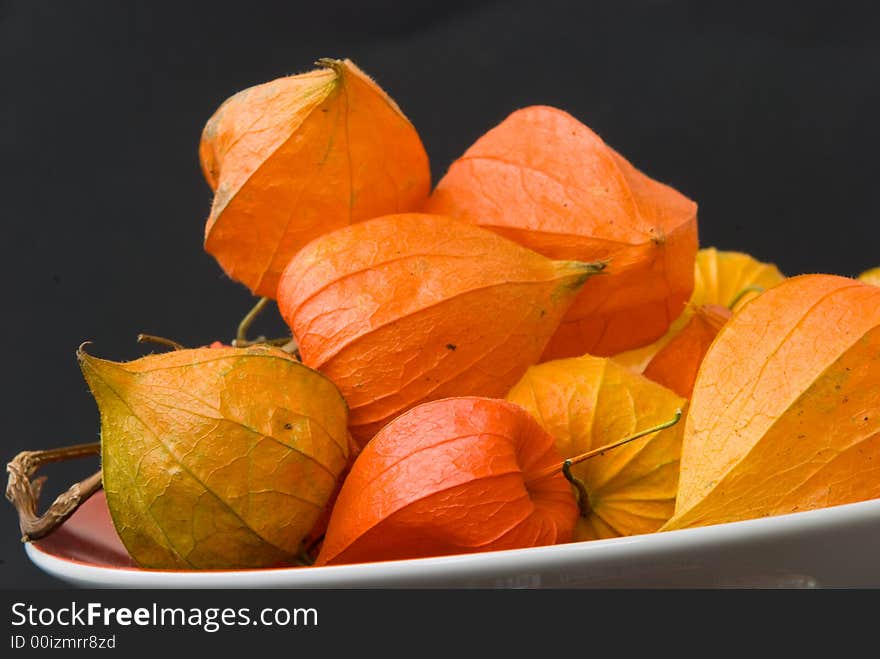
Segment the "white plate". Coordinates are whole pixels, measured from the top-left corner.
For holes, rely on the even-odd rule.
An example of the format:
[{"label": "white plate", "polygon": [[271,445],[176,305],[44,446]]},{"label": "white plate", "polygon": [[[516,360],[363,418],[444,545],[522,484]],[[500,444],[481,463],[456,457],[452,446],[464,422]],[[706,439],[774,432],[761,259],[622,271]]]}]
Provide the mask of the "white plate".
[{"label": "white plate", "polygon": [[459,587],[534,588],[619,587],[627,588],[722,587],[880,587],[880,499],[842,506],[714,526],[622,538],[525,549],[424,559],[325,567],[197,572],[143,570],[72,559],[34,543],[26,545],[27,554],[40,569],[74,586],[104,588],[446,588]]}]

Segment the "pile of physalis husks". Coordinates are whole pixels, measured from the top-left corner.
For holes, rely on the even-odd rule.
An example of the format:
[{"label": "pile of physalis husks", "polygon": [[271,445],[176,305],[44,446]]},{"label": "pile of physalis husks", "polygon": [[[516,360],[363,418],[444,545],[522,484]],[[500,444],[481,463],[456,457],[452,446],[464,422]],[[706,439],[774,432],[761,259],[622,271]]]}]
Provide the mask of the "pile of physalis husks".
[{"label": "pile of physalis husks", "polygon": [[[134,561],[144,568],[204,569],[352,563],[506,549],[657,532],[793,512],[880,497],[880,276],[876,270],[857,279],[820,273],[785,278],[775,266],[738,252],[699,247],[696,202],[640,171],[579,120],[557,108],[538,106],[519,109],[476,141],[432,188],[427,154],[414,127],[392,99],[349,60],[321,60],[316,70],[245,89],[224,102],[206,124],[199,149],[202,170],[214,194],[203,243],[227,274],[260,298],[231,343],[189,349],[165,339],[168,348],[124,364],[98,358],[99,346],[80,345],[76,356],[101,413],[100,443],[22,454],[10,463],[9,496],[18,508],[26,541],[51,533],[92,493],[103,488],[115,528]],[[102,469],[37,515],[40,463],[99,452]],[[247,326],[273,300],[291,333],[276,340],[246,339]]]}]

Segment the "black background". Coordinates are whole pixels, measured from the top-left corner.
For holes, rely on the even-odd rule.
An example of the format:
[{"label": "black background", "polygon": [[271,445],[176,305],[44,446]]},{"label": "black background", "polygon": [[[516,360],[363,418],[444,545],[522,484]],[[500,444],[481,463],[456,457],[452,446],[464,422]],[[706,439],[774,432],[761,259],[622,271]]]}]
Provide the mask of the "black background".
[{"label": "black background", "polygon": [[[228,280],[200,243],[212,196],[199,171],[196,149],[203,124],[223,99],[244,87],[308,69],[317,57],[350,57],[386,88],[417,127],[430,154],[435,181],[472,141],[519,106],[538,103],[556,105],[576,115],[649,175],[673,185],[699,203],[701,244],[745,251],[777,263],[786,274],[821,271],[852,275],[880,263],[880,198],[876,191],[880,145],[880,23],[867,2],[721,3],[670,1],[612,2],[490,2],[228,3],[48,2],[23,0],[0,2],[0,216],[2,220],[2,417],[0,458],[7,462],[18,450],[97,440],[98,416],[73,356],[78,343],[91,339],[95,355],[129,360],[150,350],[134,341],[140,331],[169,336],[190,346],[229,337],[253,300],[244,288]],[[0,587],[58,586],[28,563],[20,545],[12,507],[4,503],[0,517]],[[49,496],[96,465],[84,463],[50,470]],[[280,334],[280,323],[269,319],[257,329]]]}]

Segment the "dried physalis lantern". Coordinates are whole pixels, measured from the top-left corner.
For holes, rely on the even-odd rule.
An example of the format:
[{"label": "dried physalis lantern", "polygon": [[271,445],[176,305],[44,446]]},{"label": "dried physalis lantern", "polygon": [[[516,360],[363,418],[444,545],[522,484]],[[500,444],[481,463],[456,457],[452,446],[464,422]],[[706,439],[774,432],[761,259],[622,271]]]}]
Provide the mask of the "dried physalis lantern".
[{"label": "dried physalis lantern", "polygon": [[245,348],[220,347],[178,350],[121,363],[98,359],[81,349],[78,354],[82,371],[100,409],[103,483],[114,526],[131,556],[141,567],[181,569],[255,568],[293,563],[325,509],[348,462],[347,409],[339,391],[328,379],[275,348],[256,346]]},{"label": "dried physalis lantern", "polygon": [[592,130],[570,115],[553,107],[537,106],[516,111],[474,143],[451,167],[432,194],[425,209],[475,223],[554,259],[587,261],[608,260],[607,272],[589,282],[572,305],[545,351],[544,359],[585,354],[609,355],[650,343],[662,335],[684,307],[693,287],[694,256],[697,250],[697,205],[675,190],[644,175],[598,137]]},{"label": "dried physalis lantern", "polygon": [[321,371],[339,387],[350,407],[350,432],[361,447],[382,427],[410,407],[435,399],[466,395],[501,397],[539,356],[583,284],[602,269],[602,264],[552,260],[482,228],[445,217],[425,214],[402,214],[378,218],[329,233],[308,244],[290,263],[279,284],[278,308],[295,336],[304,363]]},{"label": "dried physalis lantern", "polygon": [[673,514],[677,488],[683,424],[678,423],[686,401],[668,389],[607,358],[585,356],[547,362],[531,367],[507,395],[507,399],[518,404],[534,416],[542,427],[554,437],[560,454],[571,463],[565,472],[578,491],[581,514],[575,532],[576,541],[648,533],[658,530]]},{"label": "dried physalis lantern", "polygon": [[723,523],[824,507],[880,497],[880,288],[848,278],[829,275],[801,275],[782,282],[745,305],[722,328],[705,357],[694,387],[683,440],[679,489],[674,516],[663,528],[672,529]]},{"label": "dried physalis lantern", "polygon": [[360,453],[341,488],[316,565],[324,565],[426,557],[538,546],[570,541],[577,514],[575,498],[559,467],[561,459],[552,439],[521,407],[502,400],[473,397],[442,399],[417,406],[385,426]]},{"label": "dried physalis lantern", "polygon": [[282,78],[241,91],[222,104],[205,126],[199,150],[204,176],[216,192],[205,232],[205,249],[214,256],[230,277],[245,284],[256,295],[275,298],[279,274],[300,247],[327,231],[376,216],[418,209],[431,190],[428,158],[417,132],[394,101],[349,60],[319,60],[321,68],[299,75]]}]

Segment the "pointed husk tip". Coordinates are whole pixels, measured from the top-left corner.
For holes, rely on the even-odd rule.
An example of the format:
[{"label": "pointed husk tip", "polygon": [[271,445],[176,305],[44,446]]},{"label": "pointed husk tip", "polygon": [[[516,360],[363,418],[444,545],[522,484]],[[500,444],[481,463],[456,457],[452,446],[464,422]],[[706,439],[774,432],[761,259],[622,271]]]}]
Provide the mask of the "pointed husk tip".
[{"label": "pointed husk tip", "polygon": [[320,58],[315,61],[315,65],[324,68],[331,69],[338,75],[342,75],[342,70],[347,60],[345,59],[323,57],[325,58]]}]

